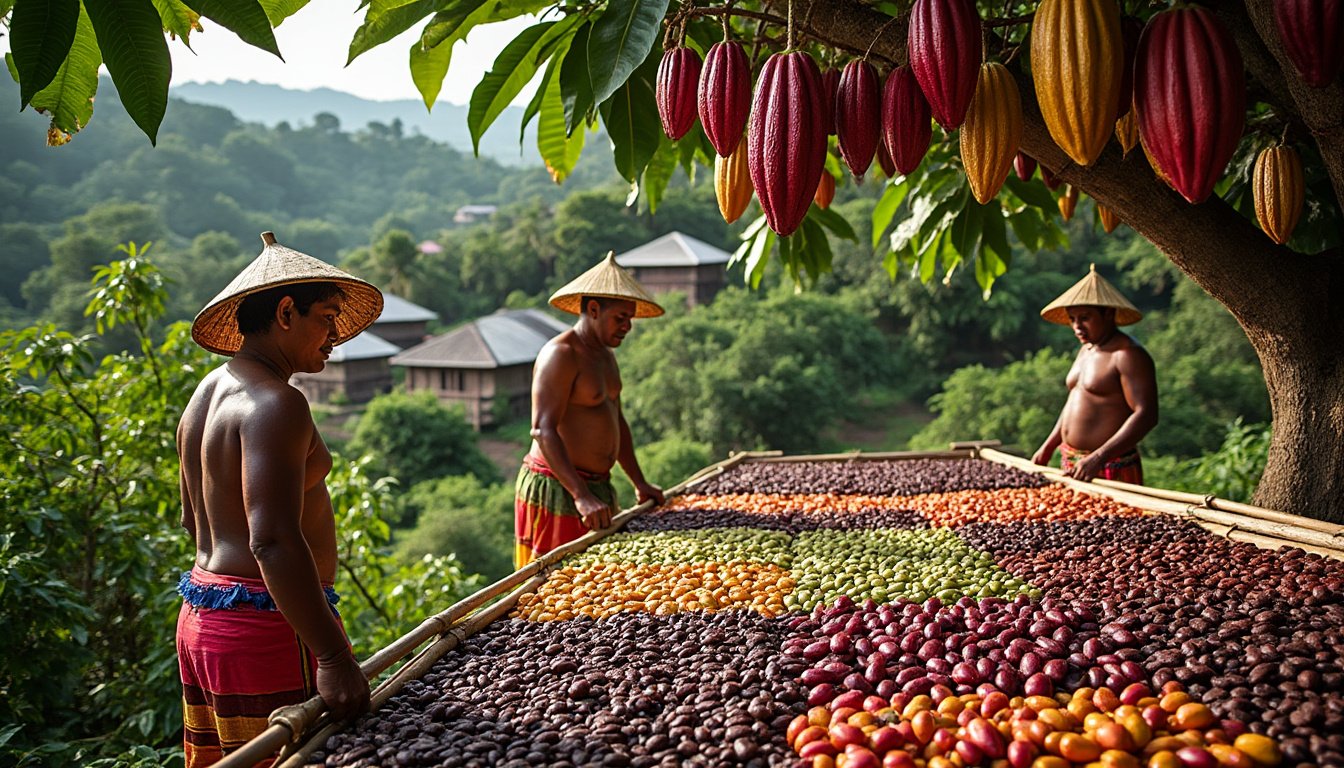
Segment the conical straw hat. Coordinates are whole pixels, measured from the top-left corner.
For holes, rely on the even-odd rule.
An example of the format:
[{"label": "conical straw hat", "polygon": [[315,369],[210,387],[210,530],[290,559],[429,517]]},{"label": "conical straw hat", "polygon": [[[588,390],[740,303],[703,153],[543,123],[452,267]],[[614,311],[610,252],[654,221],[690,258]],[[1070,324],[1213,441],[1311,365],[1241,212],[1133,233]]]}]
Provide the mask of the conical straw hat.
[{"label": "conical straw hat", "polygon": [[614,251],[609,251],[604,260],[576,278],[553,294],[550,299],[550,305],[570,314],[582,314],[581,299],[586,296],[613,298],[633,301],[636,305],[636,318],[656,317],[664,314],[664,310],[629,273],[615,261]]},{"label": "conical straw hat", "polygon": [[1141,312],[1131,303],[1108,281],[1098,273],[1093,263],[1087,275],[1041,311],[1041,317],[1048,322],[1064,325],[1071,324],[1066,311],[1068,307],[1085,306],[1111,307],[1116,309],[1115,321],[1117,325],[1128,325],[1138,322],[1142,316]]},{"label": "conical straw hat", "polygon": [[272,232],[260,234],[265,245],[260,255],[231,281],[194,319],[191,330],[193,340],[205,349],[230,357],[240,349],[243,338],[238,328],[237,311],[244,298],[257,292],[284,285],[317,282],[334,282],[346,293],[343,308],[336,321],[338,336],[336,344],[344,343],[371,325],[383,311],[383,296],[375,286],[317,259],[278,244]]}]

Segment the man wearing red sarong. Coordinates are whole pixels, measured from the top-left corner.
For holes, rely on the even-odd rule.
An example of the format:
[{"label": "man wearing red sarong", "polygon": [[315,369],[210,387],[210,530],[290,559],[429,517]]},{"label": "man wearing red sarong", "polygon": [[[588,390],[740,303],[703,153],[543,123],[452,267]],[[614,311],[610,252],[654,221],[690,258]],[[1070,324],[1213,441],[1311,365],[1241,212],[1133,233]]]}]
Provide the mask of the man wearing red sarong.
[{"label": "man wearing red sarong", "polygon": [[1137,322],[1142,314],[1116,289],[1096,272],[1094,264],[1086,277],[1041,311],[1042,319],[1071,327],[1082,346],[1066,379],[1069,395],[1054,429],[1032,458],[1036,464],[1047,465],[1057,447],[1061,453],[1061,468],[1071,476],[1083,481],[1098,477],[1142,485],[1142,467],[1137,444],[1158,422],[1157,388],[1152,357],[1133,339],[1117,327]]}]

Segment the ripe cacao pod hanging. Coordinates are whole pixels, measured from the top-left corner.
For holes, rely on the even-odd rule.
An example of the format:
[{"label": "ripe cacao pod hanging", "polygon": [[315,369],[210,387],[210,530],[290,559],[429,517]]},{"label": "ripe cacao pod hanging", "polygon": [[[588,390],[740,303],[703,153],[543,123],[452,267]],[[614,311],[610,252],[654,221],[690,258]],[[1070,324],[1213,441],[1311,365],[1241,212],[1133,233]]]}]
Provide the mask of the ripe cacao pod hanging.
[{"label": "ripe cacao pod hanging", "polygon": [[884,142],[894,169],[900,175],[908,175],[916,169],[927,152],[931,141],[932,131],[930,106],[917,80],[911,67],[907,65],[896,68],[888,76],[883,92],[882,113],[881,122]]},{"label": "ripe cacao pod hanging", "polygon": [[819,102],[819,108],[822,114],[824,129],[827,135],[835,135],[836,131],[835,114],[835,107],[841,72],[833,67],[829,67],[822,74],[822,81],[821,98]]},{"label": "ripe cacao pod hanging", "polygon": [[1118,5],[1114,0],[1042,0],[1035,13],[1031,31],[1031,63],[1036,95],[1045,124],[1056,144],[1079,165],[1088,166],[1100,155],[1111,135],[1118,112],[1124,57]]},{"label": "ripe cacao pod hanging", "polygon": [[928,102],[933,116],[943,128],[950,131],[962,125],[976,87],[982,56],[982,35],[981,22],[974,0],[916,0],[909,15],[908,36],[908,59],[916,79]]},{"label": "ripe cacao pod hanging", "polygon": [[682,46],[665,52],[659,65],[655,93],[657,106],[664,131],[672,140],[678,140],[690,130],[696,119],[696,94],[701,68],[701,61],[698,54],[692,49]]},{"label": "ripe cacao pod hanging", "polygon": [[1046,166],[1040,164],[1040,168],[1043,184],[1050,190],[1056,190],[1059,186],[1061,182]]},{"label": "ripe cacao pod hanging", "polygon": [[1160,177],[1166,178],[1174,189],[1191,203],[1200,203],[1209,196],[1240,141],[1244,127],[1246,90],[1242,59],[1227,28],[1210,10],[1192,5],[1165,11],[1153,16],[1141,37],[1135,65],[1135,104],[1142,143]]},{"label": "ripe cacao pod hanging", "polygon": [[823,171],[817,188],[814,197],[814,201],[818,207],[824,210],[830,207],[831,202],[833,201],[836,189],[836,183],[835,179],[829,172]]},{"label": "ripe cacao pod hanging", "polygon": [[1019,179],[1023,181],[1027,181],[1031,178],[1035,171],[1037,166],[1037,161],[1028,155],[1019,151],[1014,159],[1014,170]]},{"label": "ripe cacao pod hanging", "polygon": [[1108,234],[1113,232],[1120,222],[1118,215],[1105,206],[1098,202],[1096,205],[1097,212],[1104,231]]},{"label": "ripe cacao pod hanging", "polygon": [[701,72],[698,93],[698,112],[705,134],[719,156],[727,157],[734,151],[744,133],[751,107],[751,66],[742,45],[731,41],[724,41],[709,47]]},{"label": "ripe cacao pod hanging", "polygon": [[1337,78],[1344,66],[1344,3],[1339,0],[1276,0],[1273,4],[1276,24],[1287,55],[1306,83],[1314,87],[1323,87]]},{"label": "ripe cacao pod hanging", "polygon": [[1131,110],[1116,121],[1115,130],[1117,139],[1121,146],[1125,157],[1139,142],[1138,122],[1133,110]]},{"label": "ripe cacao pod hanging", "polygon": [[960,136],[961,156],[973,195],[983,205],[997,194],[1011,168],[1019,147],[1023,126],[1022,109],[1019,91],[1012,75],[1003,65],[996,62],[987,62],[981,66],[978,82]]},{"label": "ripe cacao pod hanging", "polygon": [[732,223],[742,216],[754,196],[747,160],[747,139],[744,133],[740,138],[735,150],[728,156],[719,156],[715,158],[715,192],[719,208],[726,223]]},{"label": "ripe cacao pod hanging", "polygon": [[812,201],[824,167],[827,141],[820,113],[816,108],[821,87],[821,76],[813,59],[804,51],[771,55],[760,72],[748,127],[748,157],[751,179],[769,226],[780,235],[791,235],[802,221]]},{"label": "ripe cacao pod hanging", "polygon": [[876,153],[876,158],[882,173],[888,179],[896,177],[897,171],[896,167],[887,146],[887,142],[884,137],[879,143]]},{"label": "ripe cacao pod hanging", "polygon": [[861,178],[871,164],[880,138],[880,122],[882,107],[882,94],[876,68],[865,60],[856,60],[848,63],[841,74],[835,101],[835,123],[838,149],[842,158],[855,177]]},{"label": "ripe cacao pod hanging", "polygon": [[1132,111],[1133,95],[1133,73],[1138,44],[1144,27],[1142,20],[1132,16],[1123,16],[1120,23],[1123,42],[1123,62],[1118,113],[1118,117],[1122,117]]},{"label": "ripe cacao pod hanging", "polygon": [[1079,197],[1079,190],[1070,184],[1065,186],[1065,192],[1057,200],[1057,206],[1065,222],[1070,221],[1074,214]]},{"label": "ripe cacao pod hanging", "polygon": [[1254,205],[1257,219],[1263,231],[1277,244],[1284,244],[1289,240],[1302,212],[1305,193],[1305,185],[1302,167],[1298,153],[1289,146],[1276,146],[1264,150],[1258,155],[1254,167],[1252,181]]}]

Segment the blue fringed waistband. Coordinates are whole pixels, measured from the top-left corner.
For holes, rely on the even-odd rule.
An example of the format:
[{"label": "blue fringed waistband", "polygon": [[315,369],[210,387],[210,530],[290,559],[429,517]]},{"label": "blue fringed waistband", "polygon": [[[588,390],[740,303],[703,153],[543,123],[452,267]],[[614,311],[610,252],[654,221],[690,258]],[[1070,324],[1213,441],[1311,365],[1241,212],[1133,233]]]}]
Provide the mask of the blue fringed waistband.
[{"label": "blue fringed waistband", "polygon": [[[273,598],[265,588],[251,588],[241,583],[227,581],[227,576],[220,579],[226,583],[214,584],[203,583],[193,577],[192,571],[184,571],[179,580],[177,590],[187,604],[200,608],[219,609],[227,610],[248,607],[264,611],[274,611],[278,609]],[[337,612],[335,607],[341,598],[332,586],[324,586],[324,593],[333,612]]]}]

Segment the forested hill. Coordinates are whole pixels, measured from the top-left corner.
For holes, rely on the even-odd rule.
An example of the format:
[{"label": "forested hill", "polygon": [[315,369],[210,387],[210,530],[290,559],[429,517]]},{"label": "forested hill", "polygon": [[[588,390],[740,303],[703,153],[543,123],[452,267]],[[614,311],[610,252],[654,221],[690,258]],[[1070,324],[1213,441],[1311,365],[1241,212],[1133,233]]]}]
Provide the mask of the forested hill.
[{"label": "forested hill", "polygon": [[[439,101],[430,113],[420,100],[372,101],[332,89],[294,90],[275,85],[231,80],[221,83],[184,83],[171,88],[172,95],[189,102],[226,108],[240,119],[273,127],[285,121],[295,127],[314,124],[316,115],[325,113],[336,117],[346,130],[355,130],[374,122],[390,125],[399,120],[406,135],[419,133],[448,145],[466,154],[471,154],[472,142],[466,119],[467,107]],[[538,165],[541,159],[535,145],[535,121],[527,130],[520,149],[518,126],[524,110],[509,106],[480,140],[480,154],[506,165]]]}]

